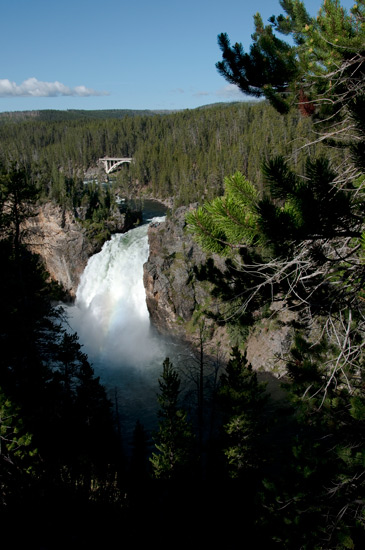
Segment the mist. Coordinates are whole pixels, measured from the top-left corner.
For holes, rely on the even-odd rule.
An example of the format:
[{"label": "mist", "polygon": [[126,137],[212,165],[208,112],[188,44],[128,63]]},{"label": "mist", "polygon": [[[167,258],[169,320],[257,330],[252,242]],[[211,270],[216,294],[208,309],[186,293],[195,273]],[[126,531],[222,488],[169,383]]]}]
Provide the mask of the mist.
[{"label": "mist", "polygon": [[77,291],[75,304],[68,308],[69,325],[72,331],[78,333],[80,342],[92,365],[96,374],[105,386],[112,400],[117,394],[120,407],[128,425],[138,419],[148,423],[152,422],[156,407],[156,395],[158,388],[158,378],[162,370],[162,363],[168,352],[165,342],[152,329],[146,304],[145,291],[143,284],[143,265],[147,259],[149,250],[147,234],[148,225],[143,225],[124,234],[113,235],[110,241],[105,243],[100,253],[90,258],[83,274]]}]

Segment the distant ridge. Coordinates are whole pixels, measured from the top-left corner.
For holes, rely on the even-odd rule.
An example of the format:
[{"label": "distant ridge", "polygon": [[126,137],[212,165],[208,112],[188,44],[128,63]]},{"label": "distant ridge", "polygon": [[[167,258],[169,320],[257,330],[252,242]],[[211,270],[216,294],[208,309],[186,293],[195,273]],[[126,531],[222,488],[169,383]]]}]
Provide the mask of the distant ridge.
[{"label": "distant ridge", "polygon": [[236,101],[234,102],[221,102],[200,106],[193,109],[157,110],[140,109],[142,110],[124,109],[94,110],[79,110],[75,109],[67,110],[40,110],[24,111],[0,112],[0,123],[5,121],[18,122],[24,121],[30,119],[48,122],[54,122],[70,120],[112,119],[121,119],[126,117],[166,115],[176,113],[176,112],[207,109],[221,107],[227,107],[239,103],[251,103],[247,101]]},{"label": "distant ridge", "polygon": [[177,111],[169,110],[145,110],[115,109],[109,110],[45,110],[23,111],[6,112],[0,113],[0,121],[11,121],[15,122],[30,119],[48,122],[53,122],[69,120],[92,119],[119,119],[130,116],[152,116],[164,114],[170,114]]}]

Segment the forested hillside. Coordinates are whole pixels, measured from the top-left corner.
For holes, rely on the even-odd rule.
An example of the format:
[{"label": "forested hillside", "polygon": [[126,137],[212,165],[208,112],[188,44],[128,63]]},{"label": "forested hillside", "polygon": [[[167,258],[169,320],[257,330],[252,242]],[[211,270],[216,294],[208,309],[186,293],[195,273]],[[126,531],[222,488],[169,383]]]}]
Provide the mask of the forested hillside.
[{"label": "forested hillside", "polygon": [[[5,167],[15,163],[27,169],[44,197],[75,206],[80,204],[83,192],[82,183],[86,170],[97,167],[97,160],[104,156],[120,156],[133,157],[134,161],[129,167],[125,166],[116,177],[117,183],[126,195],[142,193],[165,199],[173,196],[175,206],[212,198],[222,193],[222,183],[225,175],[240,170],[251,180],[261,184],[261,165],[268,151],[284,155],[293,154],[294,166],[300,171],[304,170],[300,148],[308,136],[312,124],[310,120],[302,117],[297,109],[282,118],[268,103],[237,103],[233,104],[220,104],[209,107],[166,114],[147,115],[143,112],[117,118],[110,118],[110,112],[79,112],[79,117],[69,112],[59,113],[59,121],[53,112],[47,119],[47,112],[23,119],[16,117],[3,118],[0,122],[0,161]],[[318,145],[312,148],[313,153],[319,149]]]},{"label": "forested hillside", "polygon": [[47,110],[33,111],[17,111],[0,113],[0,124],[10,120],[14,122],[19,122],[31,119],[41,121],[51,122],[71,120],[78,120],[107,119],[111,118],[116,119],[121,119],[127,116],[152,116],[158,114],[170,113],[172,111],[156,110],[157,111],[145,110],[115,109],[105,110],[75,110],[73,109],[60,111],[62,110],[45,109]]}]

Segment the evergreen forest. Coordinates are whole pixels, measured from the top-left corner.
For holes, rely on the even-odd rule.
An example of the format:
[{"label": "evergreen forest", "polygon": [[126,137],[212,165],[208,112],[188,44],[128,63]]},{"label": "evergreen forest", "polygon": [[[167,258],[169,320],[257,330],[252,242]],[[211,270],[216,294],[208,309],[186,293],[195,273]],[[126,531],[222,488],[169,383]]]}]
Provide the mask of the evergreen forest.
[{"label": "evergreen forest", "polygon": [[[59,120],[53,117],[49,120],[42,116],[6,117],[0,118],[0,160],[5,167],[10,167],[15,163],[31,173],[42,198],[72,207],[82,204],[85,174],[91,167],[97,171],[99,158],[106,156],[123,157],[132,157],[134,162],[110,178],[125,196],[147,195],[162,199],[173,199],[175,206],[185,205],[220,195],[223,189],[223,180],[226,175],[240,170],[252,181],[261,182],[261,163],[268,151],[283,155],[296,151],[295,165],[302,171],[303,167],[300,150],[310,132],[311,120],[302,117],[298,111],[293,109],[291,113],[282,117],[266,102],[243,102],[230,104],[220,104],[197,109],[165,114],[126,114],[121,118],[116,115],[102,117],[102,110],[99,118],[86,117],[83,111],[75,111],[71,119],[69,111],[59,113]],[[320,145],[313,145],[314,153]]]},{"label": "evergreen forest", "polygon": [[[257,13],[249,52],[222,33],[217,39],[223,55],[216,68],[227,81],[235,84],[253,100],[177,112],[87,111],[11,113],[0,116],[0,245],[2,289],[0,384],[0,509],[4,543],[37,548],[108,548],[126,545],[155,545],[161,548],[205,547],[322,550],[362,549],[365,545],[365,496],[364,267],[365,243],[364,207],[365,129],[365,0],[359,0],[349,12],[336,0],[324,0],[317,17],[310,16],[300,0],[280,0],[282,15],[272,16],[266,25]],[[226,269],[223,273],[210,261],[194,276],[209,281],[241,338],[233,345],[221,376],[204,380],[203,340],[194,371],[196,405],[187,407],[181,369],[168,358],[162,363],[156,400],[158,428],[152,435],[137,421],[130,456],[125,455],[119,418],[76,335],[64,330],[63,289],[50,280],[39,257],[27,250],[23,222],[33,216],[39,203],[50,201],[70,210],[101,234],[104,222],[113,214],[116,194],[128,197],[155,197],[174,206],[195,205],[186,218],[188,230],[204,250],[224,257]],[[293,313],[294,340],[286,357],[286,374],[278,382],[283,399],[275,399],[246,358],[243,324],[273,314],[278,306]],[[97,161],[104,156],[133,157],[133,162],[109,177],[109,185],[101,185]],[[214,318],[214,313],[207,308],[201,317]]]}]

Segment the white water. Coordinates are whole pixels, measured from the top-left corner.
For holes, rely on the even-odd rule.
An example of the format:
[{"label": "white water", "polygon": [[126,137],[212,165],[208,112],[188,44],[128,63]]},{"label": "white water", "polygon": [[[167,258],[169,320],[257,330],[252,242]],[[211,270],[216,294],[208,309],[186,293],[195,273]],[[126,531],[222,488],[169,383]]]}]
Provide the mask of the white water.
[{"label": "white water", "polygon": [[[165,345],[151,328],[143,283],[143,265],[148,257],[147,225],[143,225],[124,234],[114,235],[111,240],[105,243],[100,253],[91,257],[81,278],[76,297],[75,305],[69,308],[69,323],[72,330],[77,332],[84,351],[88,356],[96,374],[107,389],[110,397],[114,402],[114,395],[117,390],[119,409],[130,433],[137,419],[146,425],[153,423],[156,407],[156,395],[158,387],[158,378],[162,370],[162,362],[168,354]],[[160,221],[164,218],[156,218],[152,221]]]}]

